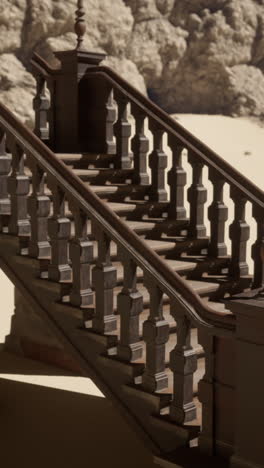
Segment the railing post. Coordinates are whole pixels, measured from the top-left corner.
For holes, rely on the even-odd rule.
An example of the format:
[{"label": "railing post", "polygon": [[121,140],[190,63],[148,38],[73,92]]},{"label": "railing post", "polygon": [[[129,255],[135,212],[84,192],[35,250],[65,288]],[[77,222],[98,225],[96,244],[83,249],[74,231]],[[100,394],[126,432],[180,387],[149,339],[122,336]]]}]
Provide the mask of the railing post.
[{"label": "railing post", "polygon": [[213,455],[215,448],[214,431],[215,433],[214,408],[214,376],[215,354],[215,338],[205,330],[200,328],[198,331],[198,341],[203,348],[205,355],[205,372],[203,377],[198,384],[198,396],[202,406],[202,425],[199,437],[199,447],[202,452],[208,455]]},{"label": "railing post", "polygon": [[144,283],[148,290],[150,297],[150,313],[148,318],[143,325],[143,338],[146,343],[146,367],[142,379],[142,383],[143,387],[146,391],[153,392],[167,388],[168,384],[168,377],[165,366],[165,350],[169,335],[169,325],[163,316],[163,309],[162,305],[163,301],[163,293],[160,288],[151,281],[151,279],[146,276]]},{"label": "railing post", "polygon": [[252,258],[254,262],[254,277],[253,281],[252,288],[260,288],[264,286],[264,210],[256,205],[253,205],[253,210],[252,214],[254,219],[256,220],[257,226],[257,238],[255,242],[252,247]]},{"label": "railing post", "polygon": [[145,135],[145,124],[146,116],[142,110],[136,105],[132,101],[131,106],[131,112],[135,120],[135,134],[132,140],[131,144],[134,157],[134,171],[135,173],[133,179],[134,183],[142,185],[149,185],[149,176],[147,172],[147,157],[149,150],[149,139]]},{"label": "railing post", "polygon": [[10,171],[11,165],[11,155],[7,154],[6,147],[6,135],[4,131],[0,128],[0,231],[8,223],[7,218],[10,213],[10,201],[8,193],[7,186],[8,175]]},{"label": "railing post", "polygon": [[127,169],[131,168],[132,159],[132,155],[130,152],[130,147],[129,142],[131,134],[131,125],[128,120],[128,102],[127,98],[120,93],[114,89],[114,98],[117,104],[118,112],[117,120],[114,126],[114,133],[116,137],[116,160],[115,167],[122,169]]},{"label": "railing post", "polygon": [[172,304],[171,309],[171,315],[175,318],[177,325],[177,344],[170,354],[170,368],[173,372],[173,399],[170,408],[170,417],[179,424],[183,424],[191,421],[196,418],[196,407],[193,401],[193,375],[197,368],[197,356],[191,345],[191,325],[187,318],[179,313],[177,309],[177,304]]},{"label": "railing post", "polygon": [[53,200],[53,215],[48,221],[48,231],[50,239],[51,249],[51,262],[48,268],[49,279],[54,281],[61,282],[71,281],[72,273],[69,263],[68,248],[69,237],[70,239],[71,224],[70,220],[65,215],[65,194],[57,184],[55,180],[50,178],[48,181],[48,185],[51,189]]},{"label": "railing post", "polygon": [[28,163],[31,169],[32,175],[33,192],[28,199],[28,211],[30,216],[31,230],[31,235],[29,243],[29,255],[35,258],[46,258],[50,256],[51,249],[48,239],[47,226],[48,218],[50,211],[50,198],[45,194],[44,185],[45,173],[37,163],[31,156],[28,156]]},{"label": "railing post", "polygon": [[72,266],[72,289],[70,293],[70,301],[74,306],[83,307],[93,304],[93,298],[94,294],[91,288],[91,263],[93,259],[93,244],[89,239],[87,233],[87,214],[82,211],[74,202],[70,202],[70,209],[73,214],[75,230],[74,238],[70,242],[69,254]]},{"label": "railing post", "polygon": [[143,309],[143,298],[141,293],[137,289],[137,266],[135,263],[122,248],[118,248],[118,256],[123,264],[124,272],[123,287],[117,298],[117,308],[120,319],[120,341],[117,350],[119,358],[129,361],[134,361],[142,356],[143,348],[142,343],[140,343],[139,330],[139,322],[140,314]]},{"label": "railing post", "polygon": [[149,157],[149,165],[151,169],[151,189],[149,194],[152,201],[153,200],[159,202],[167,201],[167,193],[165,187],[165,172],[167,165],[168,158],[167,157],[163,150],[163,139],[164,131],[161,125],[159,125],[155,120],[149,119],[149,128],[153,135],[153,150]]},{"label": "railing post", "polygon": [[206,228],[204,224],[204,205],[207,199],[207,191],[202,182],[203,163],[197,159],[196,155],[189,151],[188,152],[188,160],[192,167],[193,171],[193,175],[192,184],[188,190],[188,200],[190,204],[190,218],[189,235],[198,239],[204,238],[206,235]]},{"label": "railing post", "polygon": [[91,324],[94,331],[104,334],[105,333],[115,331],[117,327],[117,319],[114,313],[114,305],[113,300],[114,288],[116,284],[117,271],[111,262],[110,246],[111,242],[110,239],[96,223],[92,223],[92,232],[98,243],[98,258],[95,266],[92,272],[92,283],[95,290],[95,314]]},{"label": "railing post", "polygon": [[184,188],[186,184],[187,177],[186,173],[182,167],[182,153],[184,148],[178,142],[173,135],[169,134],[168,137],[168,144],[172,150],[172,166],[168,173],[168,184],[170,187],[170,201],[168,213],[169,215],[169,219],[173,221],[176,220],[186,220],[186,210],[184,206]]},{"label": "railing post", "polygon": [[233,223],[230,225],[229,232],[230,238],[232,242],[232,255],[231,262],[229,270],[229,274],[239,279],[239,278],[243,276],[248,275],[248,266],[246,262],[246,254],[247,242],[249,238],[250,229],[245,219],[245,207],[247,200],[240,191],[235,188],[236,187],[231,186],[230,191],[230,196],[234,202],[235,208],[235,214]]},{"label": "railing post", "polygon": [[209,247],[209,254],[213,257],[217,258],[227,255],[227,248],[225,244],[225,223],[228,218],[228,209],[223,201],[223,194],[224,180],[214,171],[211,168],[209,171],[209,178],[213,185],[213,201],[208,210],[208,217],[210,221],[211,225],[211,233]]},{"label": "railing post", "polygon": [[46,80],[43,76],[39,74],[35,74],[36,84],[36,95],[33,100],[33,108],[35,112],[35,125],[34,132],[42,141],[46,142],[49,138],[49,134],[48,113],[50,105],[49,100],[46,95]]},{"label": "railing post", "polygon": [[23,238],[27,238],[30,234],[30,224],[27,207],[27,199],[29,191],[29,177],[25,174],[24,163],[25,154],[23,149],[17,144],[13,137],[10,137],[10,141],[8,141],[8,145],[10,148],[12,155],[12,171],[10,176],[8,179],[8,190],[10,195],[11,207],[11,213],[9,221],[8,232]]}]

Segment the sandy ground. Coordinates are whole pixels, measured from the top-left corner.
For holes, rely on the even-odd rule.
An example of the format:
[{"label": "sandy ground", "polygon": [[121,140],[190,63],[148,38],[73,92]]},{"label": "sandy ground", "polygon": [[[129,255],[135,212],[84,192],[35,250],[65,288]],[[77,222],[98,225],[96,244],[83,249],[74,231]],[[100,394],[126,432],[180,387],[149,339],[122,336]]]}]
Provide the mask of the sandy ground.
[{"label": "sandy ground", "polygon": [[264,131],[263,124],[258,123],[258,121],[245,118],[235,118],[223,116],[217,116],[181,114],[174,115],[177,121],[199,138],[222,157],[239,170],[248,178],[264,191],[264,179],[263,175],[264,165]]},{"label": "sandy ground", "polygon": [[[5,441],[0,459],[5,460],[5,466],[9,468],[20,466],[34,467],[67,468],[89,466],[103,467],[109,466],[107,457],[111,456],[111,466],[120,467],[144,466],[144,468],[154,468],[154,464],[147,453],[126,424],[122,421],[90,379],[68,376],[54,376],[54,369],[46,368],[46,372],[32,361],[21,360],[2,354],[0,358],[0,393],[2,403],[0,434]],[[257,123],[247,119],[200,115],[181,115],[174,116],[179,122],[232,164],[261,188],[264,188],[263,174],[264,164],[264,129]],[[1,322],[0,342],[4,341],[5,335],[8,334],[13,307],[13,286],[0,271]],[[226,192],[225,198],[232,216],[232,208]],[[98,453],[98,444],[104,448]],[[255,226],[251,219],[251,223],[254,232]]]}]

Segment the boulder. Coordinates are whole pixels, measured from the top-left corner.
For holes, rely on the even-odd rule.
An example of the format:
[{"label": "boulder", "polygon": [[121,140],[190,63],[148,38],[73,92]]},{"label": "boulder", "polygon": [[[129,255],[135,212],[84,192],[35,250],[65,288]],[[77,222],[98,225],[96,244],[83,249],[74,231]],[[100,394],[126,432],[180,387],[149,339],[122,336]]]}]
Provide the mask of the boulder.
[{"label": "boulder", "polygon": [[[106,62],[139,89],[147,94],[169,112],[200,112],[258,116],[263,114],[264,88],[263,76],[264,68],[264,0],[85,0],[87,24],[84,46],[87,50],[106,53],[108,57]],[[32,119],[31,101],[34,90],[34,83],[28,72],[30,68],[29,62],[33,52],[37,51],[54,66],[60,65],[53,55],[53,50],[68,50],[76,47],[76,38],[73,32],[77,0],[2,0],[0,7],[0,99],[8,104],[24,120]],[[17,99],[20,91],[21,99]]]}]

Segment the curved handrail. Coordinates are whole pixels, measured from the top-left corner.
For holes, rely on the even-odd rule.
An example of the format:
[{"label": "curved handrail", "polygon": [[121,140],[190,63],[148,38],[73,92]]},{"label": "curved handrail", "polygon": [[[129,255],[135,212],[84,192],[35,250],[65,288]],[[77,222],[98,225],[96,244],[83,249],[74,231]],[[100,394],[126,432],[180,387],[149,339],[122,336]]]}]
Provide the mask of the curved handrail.
[{"label": "curved handrail", "polygon": [[235,328],[235,316],[228,314],[224,315],[204,304],[200,298],[178,274],[168,267],[166,263],[152,250],[132,231],[127,227],[125,223],[94,194],[92,190],[88,187],[65,165],[58,159],[54,153],[13,115],[4,105],[0,103],[0,121],[4,127],[5,131],[12,133],[25,150],[38,160],[44,170],[56,178],[57,183],[62,186],[64,191],[86,212],[93,218],[114,241],[128,251],[131,256],[139,266],[145,270],[160,287],[162,291],[178,302],[179,306],[183,308],[190,319],[200,326],[214,328],[214,334],[220,334],[233,332]]},{"label": "curved handrail", "polygon": [[83,79],[87,78],[92,74],[97,74],[105,77],[114,87],[119,89],[123,95],[143,109],[146,115],[154,119],[163,127],[164,131],[174,135],[185,148],[193,152],[202,159],[205,164],[219,173],[229,184],[234,186],[243,193],[248,200],[264,209],[264,192],[216,153],[200,140],[192,134],[163,110],[110,68],[103,66],[97,66],[89,69]]},{"label": "curved handrail", "polygon": [[36,53],[34,53],[32,58],[30,61],[31,66],[46,77],[51,76],[57,74],[60,70],[60,68],[54,68],[49,65],[41,56]]}]

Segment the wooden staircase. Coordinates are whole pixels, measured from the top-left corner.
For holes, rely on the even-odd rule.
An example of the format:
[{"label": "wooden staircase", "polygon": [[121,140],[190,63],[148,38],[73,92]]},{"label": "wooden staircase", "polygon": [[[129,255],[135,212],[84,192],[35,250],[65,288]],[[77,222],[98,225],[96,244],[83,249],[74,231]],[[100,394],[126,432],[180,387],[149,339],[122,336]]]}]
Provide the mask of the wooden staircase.
[{"label": "wooden staircase", "polygon": [[[36,121],[35,135],[23,126],[5,107],[0,105],[0,265],[31,307],[47,324],[85,375],[91,377],[105,395],[110,398],[143,440],[159,464],[192,468],[199,466],[227,467],[235,449],[235,422],[230,414],[235,400],[236,385],[234,381],[236,318],[227,304],[227,299],[245,291],[257,292],[263,284],[263,265],[262,260],[264,196],[260,190],[112,71],[96,64],[97,57],[74,51],[58,54],[62,62],[61,70],[53,70],[37,55],[33,61],[38,87],[35,101]],[[258,230],[253,249],[254,275],[248,275],[246,247],[250,235],[245,216],[245,204],[251,203]],[[234,219],[230,227],[231,251],[225,246],[227,210],[223,200],[224,184],[230,185],[230,194],[235,206]],[[202,176],[204,166],[208,167],[213,191],[208,213],[211,230],[207,236],[204,220],[207,192]],[[182,160],[183,151],[187,151],[192,173],[189,188]],[[66,98],[71,80],[78,92],[72,101]],[[172,156],[169,162],[162,145],[165,133]],[[70,73],[69,62],[77,57],[80,68]],[[152,137],[151,144],[144,128],[146,120]],[[50,103],[44,92],[47,84],[50,91]],[[189,218],[186,211],[185,193],[190,207]],[[128,109],[134,120],[134,128],[129,119]],[[78,119],[70,118],[78,110]]]}]

